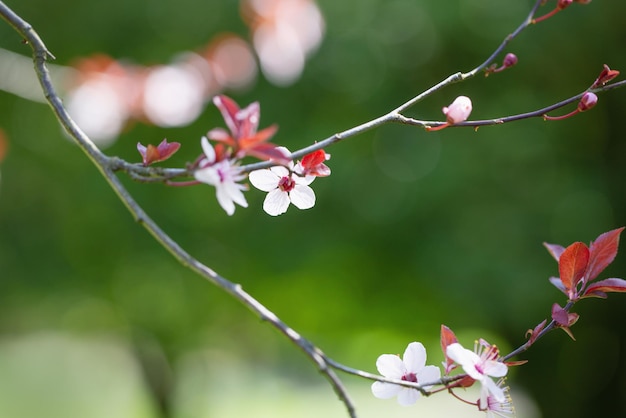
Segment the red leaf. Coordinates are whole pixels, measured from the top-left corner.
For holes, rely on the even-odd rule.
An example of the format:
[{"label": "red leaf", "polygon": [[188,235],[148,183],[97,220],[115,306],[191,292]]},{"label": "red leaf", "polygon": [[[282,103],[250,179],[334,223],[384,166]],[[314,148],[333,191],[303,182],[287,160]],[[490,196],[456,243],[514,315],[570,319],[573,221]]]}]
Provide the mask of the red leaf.
[{"label": "red leaf", "polygon": [[621,279],[617,278],[610,278],[596,282],[588,287],[585,292],[583,296],[606,298],[606,293],[611,292],[620,292],[622,293],[626,292],[626,280]]},{"label": "red leaf", "polygon": [[529,344],[533,344],[540,333],[544,328],[548,320],[544,320],[540,323],[532,330],[529,329],[526,334],[529,338]]},{"label": "red leaf", "polygon": [[223,117],[225,122],[230,130],[233,136],[237,138],[239,131],[239,125],[237,119],[237,114],[240,110],[238,105],[233,100],[226,96],[222,95],[218,95],[213,98],[213,102],[220,111]]},{"label": "red leaf", "polygon": [[451,344],[459,342],[457,338],[452,330],[446,326],[442,324],[441,327],[441,337],[440,342],[442,350],[446,358],[445,368],[448,373],[453,367],[454,361],[449,358],[446,353],[447,347]]},{"label": "red leaf", "polygon": [[140,143],[137,143],[137,151],[141,154],[143,161],[144,166],[147,166],[156,162],[164,161],[172,156],[180,147],[180,143],[174,142],[168,143],[165,138],[158,146],[150,145],[144,146]]},{"label": "red leaf", "polygon": [[589,250],[585,244],[581,242],[575,242],[566,248],[560,256],[559,259],[559,268],[560,278],[564,286],[568,292],[568,296],[572,297],[576,286],[584,275],[587,268],[590,253]]},{"label": "red leaf", "polygon": [[625,229],[623,227],[602,234],[590,245],[590,255],[589,264],[587,269],[586,280],[589,281],[593,280],[613,261],[618,251],[619,239],[619,235]]},{"label": "red leaf", "polygon": [[568,316],[568,312],[555,302],[552,307],[551,316],[554,321],[560,326],[567,326],[569,325]]},{"label": "red leaf", "polygon": [[561,255],[565,249],[565,248],[559,245],[546,243],[544,242],[543,244],[554,258],[558,262]]},{"label": "red leaf", "polygon": [[556,322],[557,326],[562,329],[574,340],[575,339],[569,327],[575,324],[579,318],[579,315],[575,313],[571,313],[561,307],[555,303],[552,307],[552,319]]}]

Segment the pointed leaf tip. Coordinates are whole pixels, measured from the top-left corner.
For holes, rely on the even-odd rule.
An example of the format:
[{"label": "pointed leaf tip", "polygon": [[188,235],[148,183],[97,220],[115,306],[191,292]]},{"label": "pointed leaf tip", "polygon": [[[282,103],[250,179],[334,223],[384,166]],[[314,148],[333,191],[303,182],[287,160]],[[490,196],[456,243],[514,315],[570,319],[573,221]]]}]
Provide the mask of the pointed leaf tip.
[{"label": "pointed leaf tip", "polygon": [[574,295],[576,286],[580,280],[584,277],[589,261],[590,252],[587,246],[581,242],[575,242],[566,248],[560,256],[559,259],[559,268],[560,278],[571,299]]},{"label": "pointed leaf tip", "polygon": [[622,227],[604,233],[597,237],[595,241],[590,244],[590,257],[586,275],[588,281],[594,280],[614,259],[617,253],[619,244],[619,239],[621,232],[625,229]]}]

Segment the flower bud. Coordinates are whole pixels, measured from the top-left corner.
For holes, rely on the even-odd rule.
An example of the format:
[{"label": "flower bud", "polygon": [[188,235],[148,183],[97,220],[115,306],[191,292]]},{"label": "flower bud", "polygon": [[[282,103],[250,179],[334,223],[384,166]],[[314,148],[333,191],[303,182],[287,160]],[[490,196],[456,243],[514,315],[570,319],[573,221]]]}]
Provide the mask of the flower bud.
[{"label": "flower bud", "polygon": [[584,93],[579,102],[577,107],[579,111],[583,112],[592,108],[597,104],[598,99],[597,95],[591,92],[587,92],[585,93]]},{"label": "flower bud", "polygon": [[517,64],[518,60],[517,56],[515,54],[511,53],[507,53],[503,61],[502,67],[506,68],[511,67]]},{"label": "flower bud", "polygon": [[469,116],[472,110],[472,102],[468,97],[464,96],[458,96],[449,107],[445,107],[441,110],[446,116],[448,124],[454,124],[462,122],[466,120]]}]

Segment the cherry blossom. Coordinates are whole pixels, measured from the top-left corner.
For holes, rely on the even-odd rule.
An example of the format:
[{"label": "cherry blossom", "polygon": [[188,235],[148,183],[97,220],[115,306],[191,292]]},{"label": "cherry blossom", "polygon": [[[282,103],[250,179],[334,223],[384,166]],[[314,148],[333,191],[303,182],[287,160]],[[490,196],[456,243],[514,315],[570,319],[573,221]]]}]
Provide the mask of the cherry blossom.
[{"label": "cherry blossom", "polygon": [[503,389],[496,384],[490,377],[495,377],[499,378],[505,376],[508,371],[507,365],[502,362],[498,361],[499,353],[497,347],[489,344],[485,341],[481,339],[474,351],[466,349],[460,343],[453,343],[448,346],[446,350],[446,355],[451,359],[461,366],[467,375],[473,379],[480,382],[482,386],[481,397],[481,405],[484,405],[489,395],[499,402],[504,402],[506,398]]},{"label": "cherry blossom", "polygon": [[[423,345],[418,342],[413,342],[408,345],[401,360],[398,355],[384,354],[378,357],[376,364],[377,368],[381,375],[389,378],[418,383],[425,383],[434,382],[440,379],[441,375],[439,367],[431,365],[426,366],[426,351]],[[387,399],[396,396],[399,404],[406,406],[413,404],[418,400],[421,394],[417,389],[402,386],[390,383],[377,381],[373,383],[371,389],[374,396],[383,399]],[[428,389],[432,386],[424,386],[424,389]]]},{"label": "cherry blossom", "polygon": [[[314,206],[315,202],[315,195],[309,184],[313,182],[316,177],[311,175],[302,176],[295,174],[293,162],[290,162],[287,167],[281,166],[275,166],[268,169],[264,169],[252,171],[249,175],[249,179],[252,185],[262,191],[268,192],[263,204],[263,208],[265,212],[272,216],[276,216],[286,212],[290,203],[300,209],[308,209]],[[278,148],[287,155],[291,154],[287,149],[283,147]]]},{"label": "cherry blossom", "polygon": [[505,397],[504,401],[499,401],[492,395],[487,395],[484,405],[480,399],[479,402],[479,409],[485,411],[487,414],[487,418],[492,418],[499,417],[504,418],[513,417],[515,414],[515,410],[512,404],[508,386],[504,386],[505,382],[504,379],[499,379],[496,385],[502,389]]},{"label": "cherry blossom", "polygon": [[249,206],[241,190],[247,190],[247,187],[237,183],[245,178],[245,175],[241,174],[239,168],[233,161],[226,159],[218,159],[215,151],[206,137],[202,137],[201,143],[205,156],[199,163],[200,168],[194,172],[194,177],[199,181],[216,187],[216,196],[220,205],[230,217],[235,211],[235,203],[243,207]]}]

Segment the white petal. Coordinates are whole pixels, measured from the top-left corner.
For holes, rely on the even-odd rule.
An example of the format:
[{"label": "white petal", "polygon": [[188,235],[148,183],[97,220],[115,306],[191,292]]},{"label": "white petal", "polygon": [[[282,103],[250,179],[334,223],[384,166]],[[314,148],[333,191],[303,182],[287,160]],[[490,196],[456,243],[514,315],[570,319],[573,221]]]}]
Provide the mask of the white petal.
[{"label": "white petal", "polygon": [[403,387],[398,394],[397,400],[400,405],[407,406],[414,404],[419,398],[421,394],[418,390],[409,388]]},{"label": "white petal", "polygon": [[399,356],[395,355],[388,354],[384,354],[379,356],[376,362],[376,366],[380,374],[388,378],[401,379],[404,374],[406,373],[406,369],[402,361]]},{"label": "white petal", "polygon": [[259,170],[256,170],[249,173],[249,180],[252,185],[258,189],[263,191],[268,192],[277,188],[279,183],[280,177],[268,169],[263,169]]},{"label": "white petal", "polygon": [[201,139],[201,145],[205,155],[208,161],[211,163],[215,162],[216,158],[216,155],[214,149],[209,142],[207,138],[208,137],[203,136]]},{"label": "white petal", "polygon": [[487,389],[489,393],[491,393],[496,401],[501,403],[506,401],[506,397],[503,389],[496,384],[493,380],[487,378],[482,381],[483,387]]},{"label": "white petal", "polygon": [[484,367],[484,374],[494,377],[502,377],[506,375],[508,371],[507,365],[501,362],[495,361],[487,361]]},{"label": "white petal", "polygon": [[315,205],[315,195],[313,190],[308,186],[300,185],[296,185],[289,193],[289,197],[291,201],[297,208],[302,209],[309,209]]},{"label": "white petal", "polygon": [[272,216],[276,216],[286,212],[290,202],[289,197],[287,193],[278,189],[274,189],[268,193],[264,201],[263,208],[265,212]]},{"label": "white petal", "polygon": [[238,184],[234,183],[224,183],[223,187],[228,195],[234,202],[243,207],[247,207],[248,205],[242,190]]},{"label": "white petal", "polygon": [[[416,375],[419,384],[423,384],[438,381],[441,377],[441,370],[437,367],[432,365],[428,365],[419,371]],[[424,388],[426,389],[430,388],[432,386],[428,386]]]},{"label": "white petal", "polygon": [[284,177],[288,177],[290,173],[288,169],[282,166],[274,166],[270,168],[270,171],[280,178]]},{"label": "white petal", "polygon": [[226,212],[230,217],[234,213],[235,209],[235,204],[226,191],[223,187],[219,187],[215,189],[218,202],[222,208],[226,211]]},{"label": "white petal", "polygon": [[388,383],[380,382],[377,381],[372,384],[371,389],[374,396],[381,399],[387,399],[392,397],[398,394],[402,388],[401,386]]},{"label": "white petal", "polygon": [[460,343],[454,343],[447,346],[446,355],[451,359],[457,363],[462,366],[468,364],[478,364],[480,361],[480,357],[470,350],[464,348]]},{"label": "white petal", "polygon": [[210,185],[214,185],[219,184],[220,180],[219,176],[216,169],[212,166],[197,170],[194,173],[194,177],[199,181]]},{"label": "white petal", "polygon": [[293,178],[296,184],[304,185],[308,185],[312,183],[315,180],[316,176],[308,175],[304,177],[298,176],[297,175],[293,177]]},{"label": "white petal", "polygon": [[403,361],[408,372],[415,373],[419,372],[425,366],[426,360],[426,351],[424,347],[421,343],[417,342],[411,342],[407,347],[404,353],[403,357]]}]

